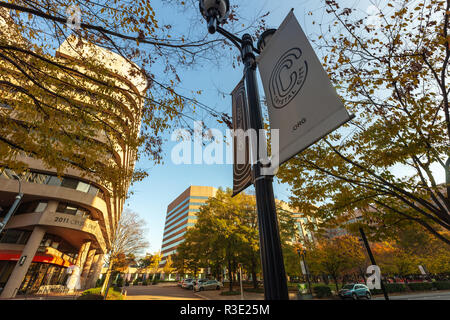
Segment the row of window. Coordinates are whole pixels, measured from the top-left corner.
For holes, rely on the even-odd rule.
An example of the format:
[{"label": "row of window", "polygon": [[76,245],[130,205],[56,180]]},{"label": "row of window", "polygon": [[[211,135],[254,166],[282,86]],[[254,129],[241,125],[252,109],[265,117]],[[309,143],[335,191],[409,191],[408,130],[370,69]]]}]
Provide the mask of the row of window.
[{"label": "row of window", "polygon": [[[76,259],[78,254],[78,250],[60,237],[55,235],[49,234],[45,234],[40,244],[40,249],[37,251],[45,251],[45,247],[51,247],[58,250],[71,258]],[[0,238],[0,243],[13,244],[26,244],[32,232],[28,230],[14,229],[6,229],[1,233]]]},{"label": "row of window", "polygon": [[[91,219],[91,215],[89,211],[81,207],[67,203],[63,202],[59,202],[59,203],[55,212],[68,214],[82,217]],[[15,214],[24,214],[37,212],[39,213],[43,212],[46,208],[48,203],[45,201],[32,201],[30,202],[22,203],[17,210]]]},{"label": "row of window", "polygon": [[[27,172],[19,176],[22,180],[27,182],[34,183],[58,186],[74,189],[86,193],[88,193],[101,198],[105,201],[105,196],[103,191],[95,186],[91,184],[72,178],[64,177],[60,178],[55,175],[45,174],[34,172]],[[0,168],[0,178],[13,179],[14,171],[6,168],[2,170]]]}]

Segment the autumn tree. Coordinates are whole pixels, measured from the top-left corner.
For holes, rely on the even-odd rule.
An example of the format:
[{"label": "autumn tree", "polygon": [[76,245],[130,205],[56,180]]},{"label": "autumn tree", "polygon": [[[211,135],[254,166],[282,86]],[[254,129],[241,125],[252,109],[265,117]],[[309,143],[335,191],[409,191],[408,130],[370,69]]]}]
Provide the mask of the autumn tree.
[{"label": "autumn tree", "polygon": [[[141,180],[149,174],[147,170],[124,166],[111,160],[126,147],[127,158],[134,162],[144,156],[155,162],[163,160],[162,138],[164,131],[179,124],[190,129],[192,120],[216,119],[222,123],[231,123],[228,114],[218,112],[198,101],[199,89],[187,95],[178,92],[177,87],[182,81],[180,74],[183,68],[190,68],[203,60],[219,63],[229,43],[219,37],[208,38],[196,2],[161,0],[160,6],[171,6],[174,11],[185,10],[187,16],[191,15],[191,30],[185,32],[159,21],[152,1],[106,0],[94,1],[11,0],[0,2],[0,125],[0,151],[1,165],[20,172],[27,170],[27,164],[20,158],[27,155],[40,160],[49,168],[55,168],[60,176],[69,168],[80,170],[82,174],[95,177],[112,189],[120,197],[124,197],[129,185],[122,181]],[[112,63],[99,53],[107,50],[116,59]],[[262,26],[251,21],[245,26],[255,31]],[[238,22],[238,16],[231,14],[229,22],[230,27]],[[133,85],[122,78],[139,80],[139,85]],[[129,69],[116,72],[127,64]]]},{"label": "autumn tree", "polygon": [[157,252],[153,254],[147,254],[142,258],[138,260],[138,265],[140,269],[146,273],[151,273],[152,275],[152,280],[154,280],[156,275],[157,270],[158,270],[161,259],[162,256],[160,252]]},{"label": "autumn tree", "polygon": [[[198,213],[196,225],[187,232],[185,240],[177,249],[177,253],[174,258],[174,262],[179,271],[194,267],[199,268],[211,268],[212,273],[216,278],[220,278],[223,269],[227,268],[229,283],[229,290],[232,291],[234,278],[238,271],[238,264],[241,263],[245,272],[252,275],[253,287],[258,288],[257,275],[261,272],[259,237],[255,197],[244,193],[232,197],[232,190],[219,189],[214,197],[211,197]],[[292,243],[295,236],[295,224],[291,213],[278,207],[278,217],[280,228],[280,235],[283,252],[289,252],[292,248]]]},{"label": "autumn tree", "polygon": [[339,290],[338,283],[340,278],[346,275],[350,275],[355,272],[355,268],[359,266],[365,265],[365,257],[360,244],[358,238],[348,235],[344,235],[330,239],[324,238],[320,239],[316,245],[308,250],[307,262],[312,273],[318,275],[325,274],[331,276],[335,284],[336,292]]},{"label": "autumn tree", "polygon": [[145,239],[146,235],[146,230],[145,228],[146,224],[145,220],[141,219],[138,214],[128,209],[126,209],[123,213],[113,236],[111,248],[107,254],[105,259],[105,263],[107,267],[107,271],[102,289],[102,293],[106,296],[109,289],[111,273],[118,264],[122,267],[124,260],[128,262],[127,258],[133,257],[134,262],[134,257],[140,255],[149,245],[148,241]]},{"label": "autumn tree", "polygon": [[[379,6],[378,23],[376,27],[357,10],[342,7],[335,0],[325,0],[324,4],[328,15],[333,19],[329,25],[320,25],[324,34],[314,39],[317,50],[321,52],[324,66],[348,110],[356,116],[345,128],[329,135],[294,158],[281,168],[278,175],[282,182],[290,184],[293,193],[292,205],[322,221],[324,227],[335,226],[337,221],[346,221],[355,210],[363,212],[363,220],[372,233],[390,233],[390,227],[406,220],[418,224],[444,243],[450,245],[450,239],[445,231],[450,230],[450,209],[449,186],[438,182],[448,167],[450,132],[449,90],[448,85],[450,49],[448,32],[449,28],[450,1],[436,0],[415,1],[411,0],[388,1],[384,7]],[[312,204],[321,205],[319,210],[313,211]]]}]

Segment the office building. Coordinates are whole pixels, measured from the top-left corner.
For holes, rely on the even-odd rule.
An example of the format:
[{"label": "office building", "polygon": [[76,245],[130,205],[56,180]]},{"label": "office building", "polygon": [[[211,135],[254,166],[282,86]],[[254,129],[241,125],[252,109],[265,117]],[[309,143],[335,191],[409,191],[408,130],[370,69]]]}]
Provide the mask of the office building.
[{"label": "office building", "polygon": [[184,241],[184,237],[187,230],[195,225],[197,217],[196,214],[200,211],[200,207],[205,204],[209,197],[214,197],[217,190],[216,188],[205,186],[190,186],[168,205],[167,210],[161,250],[162,257],[160,266],[165,266],[167,258],[175,253],[178,246]]},{"label": "office building", "polygon": [[[64,288],[68,277],[68,268],[76,265],[80,275],[81,289],[94,287],[104,262],[104,257],[110,248],[114,233],[121,215],[125,199],[123,195],[116,193],[116,189],[104,183],[97,177],[73,168],[66,169],[63,175],[58,176],[55,169],[49,168],[42,161],[24,153],[18,153],[17,159],[27,164],[28,168],[26,172],[19,174],[23,196],[21,203],[16,212],[10,219],[0,237],[0,298],[11,298],[17,295],[43,292],[42,288]],[[130,76],[130,64],[120,56],[99,47],[85,43],[83,49],[76,50],[78,39],[68,38],[59,48],[54,58],[56,62],[75,61],[82,71],[86,69],[83,57],[90,55],[98,58],[108,71],[108,76],[115,79],[117,86],[137,93],[128,95],[128,100],[117,98],[117,91],[111,99],[117,99],[117,105],[125,109],[142,107],[141,95],[148,86],[144,76],[138,73]],[[18,181],[12,177],[19,172],[12,171],[0,158],[0,220],[6,215],[18,192]],[[134,151],[126,145],[116,147],[117,152],[105,161],[121,169],[132,169],[134,164]],[[122,112],[125,131],[137,135],[140,129],[140,113]],[[14,110],[3,103],[0,108],[7,108],[1,111],[8,115],[10,121],[23,121],[15,116]],[[99,130],[97,138],[88,137],[98,143],[107,143],[107,137]],[[9,64],[1,64],[0,69],[14,68]],[[0,93],[4,99],[8,95],[0,88]],[[123,181],[123,185],[128,189],[129,181]],[[96,103],[104,103],[101,99]]]}]

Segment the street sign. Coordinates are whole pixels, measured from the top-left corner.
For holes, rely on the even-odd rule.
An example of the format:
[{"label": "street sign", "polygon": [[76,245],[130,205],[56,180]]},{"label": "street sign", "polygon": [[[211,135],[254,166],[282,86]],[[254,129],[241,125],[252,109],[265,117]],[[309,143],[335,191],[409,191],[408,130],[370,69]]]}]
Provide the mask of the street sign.
[{"label": "street sign", "polygon": [[[271,129],[279,129],[279,161],[280,165],[339,127],[351,119],[349,115],[308,40],[291,10],[281,25],[264,48],[257,60],[268,106]],[[277,156],[272,154],[272,158]]]},{"label": "street sign", "polygon": [[300,261],[302,273],[303,275],[307,275],[307,273],[304,262],[302,261]]},{"label": "street sign", "polygon": [[250,153],[249,136],[239,135],[238,132],[245,133],[248,129],[248,117],[247,98],[245,88],[244,79],[242,79],[233,91],[232,94],[232,109],[233,131],[233,196],[238,194],[252,184],[252,175],[250,161]]},{"label": "street sign", "polygon": [[427,274],[423,266],[421,265],[418,266],[418,267],[422,275],[427,275]]}]

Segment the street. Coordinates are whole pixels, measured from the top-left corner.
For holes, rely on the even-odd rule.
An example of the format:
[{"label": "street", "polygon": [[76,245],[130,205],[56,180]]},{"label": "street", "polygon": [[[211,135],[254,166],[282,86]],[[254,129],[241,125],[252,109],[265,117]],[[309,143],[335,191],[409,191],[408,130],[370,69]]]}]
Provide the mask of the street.
[{"label": "street", "polygon": [[127,293],[124,299],[126,300],[201,300],[203,299],[197,296],[190,290],[181,289],[172,283],[168,284],[163,284],[161,283],[157,285],[139,286],[134,286],[124,287],[124,289]]},{"label": "street", "polygon": [[[415,294],[401,295],[391,295],[389,296],[390,300],[450,300],[450,291],[434,291],[432,292],[424,292]],[[377,298],[373,298],[373,300],[384,300],[384,297],[375,297]]]}]

